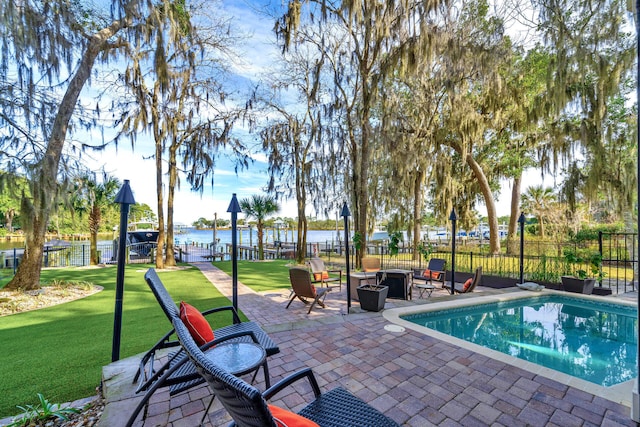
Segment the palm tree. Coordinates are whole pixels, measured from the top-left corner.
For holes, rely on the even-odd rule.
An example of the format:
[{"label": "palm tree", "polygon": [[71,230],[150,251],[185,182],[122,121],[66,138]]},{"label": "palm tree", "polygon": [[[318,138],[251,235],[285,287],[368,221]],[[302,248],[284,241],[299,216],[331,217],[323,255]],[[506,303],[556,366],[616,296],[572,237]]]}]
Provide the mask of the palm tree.
[{"label": "palm tree", "polygon": [[98,234],[102,218],[102,214],[106,207],[113,203],[116,194],[120,186],[120,182],[115,178],[105,174],[102,184],[96,181],[95,176],[85,175],[78,178],[75,188],[74,200],[75,210],[84,211],[88,211],[88,217],[90,236],[90,265],[97,265],[99,261],[97,245]]},{"label": "palm tree", "polygon": [[243,212],[247,218],[253,218],[257,220],[258,246],[258,256],[260,260],[264,260],[263,233],[264,235],[264,221],[267,216],[277,213],[280,209],[280,208],[275,198],[268,196],[252,195],[251,198],[245,198],[240,201],[240,205]]},{"label": "palm tree", "polygon": [[531,214],[537,217],[539,224],[540,236],[544,238],[544,219],[548,214],[552,204],[556,198],[552,188],[548,187],[544,189],[542,185],[537,186],[530,186],[522,196],[522,210]]}]

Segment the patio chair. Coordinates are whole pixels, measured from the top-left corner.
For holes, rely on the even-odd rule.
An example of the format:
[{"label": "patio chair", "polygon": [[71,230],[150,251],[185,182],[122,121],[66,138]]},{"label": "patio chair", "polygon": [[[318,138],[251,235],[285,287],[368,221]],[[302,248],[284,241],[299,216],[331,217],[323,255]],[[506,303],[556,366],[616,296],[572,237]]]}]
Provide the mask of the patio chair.
[{"label": "patio chair", "polygon": [[308,270],[298,267],[294,267],[289,270],[290,281],[292,286],[292,291],[293,295],[286,307],[288,309],[295,298],[298,298],[306,304],[308,304],[306,298],[313,299],[308,311],[308,315],[316,303],[322,307],[325,308],[324,300],[330,288],[316,288],[312,283]]},{"label": "patio chair", "polygon": [[[262,393],[256,388],[241,379],[222,370],[205,356],[188,332],[183,328],[176,326],[177,335],[190,359],[207,382],[213,393],[234,420],[230,425],[249,426],[270,426],[295,425],[292,417],[301,416],[318,424],[324,427],[359,427],[363,426],[394,427],[399,425],[371,406],[342,388],[337,388],[325,393],[321,393],[318,383],[311,369],[307,368],[288,376]],[[267,401],[301,379],[307,379],[313,392],[314,400],[296,414],[268,404]],[[297,393],[291,389],[288,393]]]},{"label": "patio chair", "polygon": [[[342,278],[342,269],[328,270],[326,268],[323,260],[319,258],[313,258],[309,260],[309,265],[311,273],[313,277],[313,283],[319,283],[325,287],[329,287],[329,283],[338,281],[340,290],[341,292]],[[333,277],[329,276],[329,273],[339,274],[339,277]]]},{"label": "patio chair", "polygon": [[[187,359],[185,354],[179,349],[180,343],[174,337],[174,329],[171,329],[143,356],[133,382],[138,381],[136,394],[146,390],[149,397],[157,388],[166,386],[170,387],[170,395],[174,395],[203,383],[204,379],[197,373],[194,366],[190,363],[184,363]],[[216,341],[230,337],[236,340],[248,342],[257,342],[264,348],[267,356],[275,355],[280,351],[277,345],[258,324],[251,322],[242,322],[233,306],[225,306],[207,310],[201,313],[204,317],[212,313],[229,312],[232,316],[233,324],[213,330]],[[173,319],[180,316],[177,306],[158,276],[154,268],[150,268],[145,275],[145,279],[168,319],[173,324]],[[159,350],[176,347],[176,352],[170,354],[167,363],[159,364],[158,359],[161,355]],[[171,375],[165,375],[168,370],[172,371]],[[180,369],[174,368],[176,365],[180,365]]]},{"label": "patio chair", "polygon": [[363,257],[361,261],[361,264],[363,272],[375,272],[380,271],[381,267],[381,263],[379,258],[373,257]]},{"label": "patio chair", "polygon": [[[160,387],[170,386],[170,396],[176,394],[171,392],[174,385],[179,385],[179,391],[204,383],[204,379],[182,349],[169,355],[169,360],[163,369],[158,372],[159,376],[148,388],[129,418],[126,427],[133,426],[141,411],[145,410],[143,420],[146,416],[146,408],[150,399]],[[220,345],[229,342],[237,342],[243,338],[249,337],[254,344],[260,345],[252,331],[244,331],[230,334],[211,340],[200,347],[201,351],[213,351],[221,349]],[[239,373],[255,372],[252,379],[254,381],[260,367],[263,367],[266,387],[270,387],[269,371],[265,351],[262,357],[256,365]],[[227,357],[230,353],[226,352],[225,362],[235,366],[247,366],[240,361],[236,361],[241,357],[232,353],[234,357]],[[181,324],[188,334],[192,334],[178,316],[173,319],[173,324]],[[213,398],[207,409],[208,410],[213,402]]]},{"label": "patio chair", "polygon": [[437,258],[431,258],[428,264],[426,269],[413,269],[413,282],[415,283],[416,280],[420,281],[424,281],[424,283],[433,286],[433,281],[437,282],[444,286],[446,274],[445,269],[446,264],[446,260]]},{"label": "patio chair", "polygon": [[[473,292],[475,288],[479,283],[481,279],[482,273],[482,266],[476,268],[474,275],[463,283],[455,283],[454,288],[454,293],[460,294],[465,293],[469,293]],[[451,290],[451,283],[445,283],[444,288]]]}]

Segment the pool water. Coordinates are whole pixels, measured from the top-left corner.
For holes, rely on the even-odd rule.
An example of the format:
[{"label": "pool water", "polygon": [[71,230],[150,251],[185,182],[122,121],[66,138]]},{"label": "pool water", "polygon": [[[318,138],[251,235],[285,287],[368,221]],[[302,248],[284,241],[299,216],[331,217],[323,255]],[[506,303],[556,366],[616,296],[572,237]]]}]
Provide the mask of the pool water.
[{"label": "pool water", "polygon": [[401,316],[405,320],[534,363],[604,386],[610,386],[634,379],[637,375],[637,308],[603,302],[579,299],[557,295],[547,295],[538,297],[491,303]]}]

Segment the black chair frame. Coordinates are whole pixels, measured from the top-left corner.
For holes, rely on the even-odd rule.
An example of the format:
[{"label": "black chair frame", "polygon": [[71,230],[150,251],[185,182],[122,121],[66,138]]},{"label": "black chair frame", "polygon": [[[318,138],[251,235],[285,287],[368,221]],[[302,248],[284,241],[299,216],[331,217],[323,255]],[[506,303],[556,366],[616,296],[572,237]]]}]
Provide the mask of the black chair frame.
[{"label": "black chair frame", "polygon": [[323,427],[358,427],[365,426],[388,427],[397,427],[397,424],[363,401],[342,388],[337,388],[325,393],[321,393],[318,383],[311,369],[307,368],[290,375],[269,388],[262,393],[241,379],[221,370],[204,355],[186,329],[177,325],[178,318],[174,324],[178,337],[188,356],[209,385],[214,395],[219,399],[234,421],[229,426],[235,426],[236,422],[243,426],[276,426],[275,422],[266,401],[294,383],[306,378],[309,382],[315,399],[299,412],[299,414],[314,421]]}]

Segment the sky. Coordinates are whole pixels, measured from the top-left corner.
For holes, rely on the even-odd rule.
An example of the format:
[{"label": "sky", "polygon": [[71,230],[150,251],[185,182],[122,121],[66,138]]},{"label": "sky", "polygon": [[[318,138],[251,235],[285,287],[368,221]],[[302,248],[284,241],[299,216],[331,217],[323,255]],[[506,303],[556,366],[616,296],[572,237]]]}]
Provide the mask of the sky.
[{"label": "sky", "polygon": [[[244,143],[253,147],[252,162],[248,170],[234,172],[235,166],[225,157],[217,158],[212,187],[210,178],[202,192],[193,192],[183,175],[181,188],[176,194],[174,205],[174,222],[189,225],[200,218],[213,219],[215,212],[219,218],[229,219],[231,215],[226,212],[233,194],[236,193],[239,200],[255,194],[265,194],[264,189],[268,182],[266,155],[258,151],[259,143],[257,136],[242,132]],[[118,147],[111,146],[99,153],[88,153],[84,155],[85,163],[93,170],[104,170],[121,181],[128,179],[137,203],[146,203],[157,213],[155,160],[153,159],[154,145],[150,136],[140,134],[134,150],[128,142],[121,142]],[[231,64],[234,81],[248,91],[259,75],[264,74],[273,60],[279,53],[276,47],[272,21],[259,14],[257,9],[250,7],[244,0],[221,2],[226,13],[233,18],[234,25],[238,25],[241,32],[251,37],[239,48],[244,61]],[[297,212],[294,200],[279,202],[281,208],[279,216],[288,217],[297,217]],[[269,0],[253,2],[260,5],[269,3]]]},{"label": "sky", "polygon": [[[174,223],[190,225],[199,218],[213,219],[215,212],[219,218],[229,219],[231,215],[226,212],[233,194],[237,194],[239,200],[255,194],[265,194],[264,189],[268,181],[266,156],[258,151],[259,143],[257,136],[243,132],[245,143],[253,147],[253,161],[248,170],[240,171],[236,174],[233,164],[225,158],[219,158],[216,163],[213,186],[208,182],[202,192],[192,192],[183,176],[181,188],[176,194],[174,205]],[[95,153],[85,156],[85,161],[94,170],[104,170],[121,181],[128,179],[137,203],[145,203],[157,212],[155,162],[152,157],[154,150],[153,142],[148,136],[140,135],[134,151],[129,143],[120,143],[119,147],[109,147],[100,153]],[[260,14],[243,0],[221,2],[223,8],[233,19],[234,24],[239,25],[242,32],[250,35],[250,39],[246,41],[240,50],[244,61],[231,64],[235,79],[246,88],[262,74],[268,71],[271,63],[280,54],[276,46],[272,20]],[[496,202],[499,216],[509,215],[511,188],[508,182],[503,182],[499,198]],[[277,216],[296,218],[297,214],[295,200],[280,201],[281,209]],[[538,171],[529,171],[525,173],[523,192],[528,186],[542,183]],[[486,215],[486,207],[482,204],[478,206],[479,215]],[[262,5],[270,2],[257,0],[251,3]],[[307,215],[315,216],[314,212],[308,210]],[[544,185],[552,185],[549,179]]]}]

